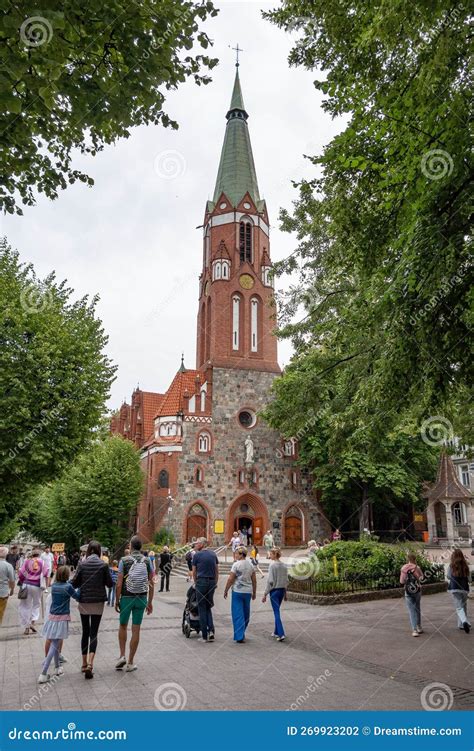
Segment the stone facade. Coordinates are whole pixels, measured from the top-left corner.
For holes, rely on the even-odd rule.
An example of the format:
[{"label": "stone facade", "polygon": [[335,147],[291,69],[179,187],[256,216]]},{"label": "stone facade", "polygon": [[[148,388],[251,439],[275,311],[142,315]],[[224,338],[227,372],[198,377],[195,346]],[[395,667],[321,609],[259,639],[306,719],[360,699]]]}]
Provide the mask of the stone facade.
[{"label": "stone facade", "polygon": [[[242,428],[237,417],[243,408],[257,414],[267,405],[274,374],[250,370],[213,368],[213,404],[211,425],[184,421],[183,451],[179,458],[176,506],[173,525],[176,538],[186,540],[188,511],[195,505],[200,505],[206,514],[206,534],[216,546],[228,541],[237,527],[239,518],[250,518],[255,528],[255,520],[261,519],[261,535],[271,527],[277,544],[285,544],[285,516],[288,509],[299,512],[301,519],[301,542],[325,535],[325,525],[307,473],[302,474],[296,464],[296,457],[285,457],[281,436],[267,425],[259,415],[253,428]],[[210,454],[201,454],[196,451],[199,433],[204,429],[210,433],[212,442]],[[254,461],[250,467],[246,466],[244,444],[247,435],[251,436],[255,449]],[[214,534],[214,522],[219,519],[224,521],[224,533]],[[202,467],[203,475],[202,485],[196,485],[195,472],[197,466]],[[292,472],[296,472],[296,483],[292,482]],[[240,480],[243,471],[244,483]]]}]

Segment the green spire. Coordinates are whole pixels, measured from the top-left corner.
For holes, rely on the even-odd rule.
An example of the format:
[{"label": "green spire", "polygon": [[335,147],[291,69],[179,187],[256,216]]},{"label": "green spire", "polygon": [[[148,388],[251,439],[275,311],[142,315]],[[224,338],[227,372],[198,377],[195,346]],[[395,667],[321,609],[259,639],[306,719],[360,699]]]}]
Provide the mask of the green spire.
[{"label": "green spire", "polygon": [[213,200],[215,204],[223,191],[235,208],[244,196],[248,192],[256,204],[260,199],[256,173],[247,123],[248,115],[245,109],[237,67],[230,108],[226,115],[227,123],[223,146],[218,171]]}]

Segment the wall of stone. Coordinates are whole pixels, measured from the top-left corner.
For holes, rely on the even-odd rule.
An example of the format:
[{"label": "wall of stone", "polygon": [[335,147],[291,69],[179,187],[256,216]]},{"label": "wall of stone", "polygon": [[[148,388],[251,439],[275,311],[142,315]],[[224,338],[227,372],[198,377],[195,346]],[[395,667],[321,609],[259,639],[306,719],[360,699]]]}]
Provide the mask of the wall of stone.
[{"label": "wall of stone", "polygon": [[[179,460],[175,508],[173,514],[173,526],[177,539],[184,542],[187,510],[195,503],[202,503],[208,512],[208,534],[213,544],[218,545],[228,541],[234,531],[228,511],[237,498],[245,493],[255,494],[262,501],[268,512],[268,523],[278,522],[283,525],[282,513],[293,503],[302,507],[305,518],[304,540],[327,535],[321,509],[311,488],[309,476],[302,474],[300,486],[296,489],[291,486],[290,473],[296,462],[283,456],[281,437],[259,417],[256,426],[250,429],[242,428],[237,419],[240,409],[247,408],[259,413],[268,402],[274,374],[250,370],[213,368],[213,392],[212,425],[184,422],[183,452]],[[251,435],[255,452],[254,466],[258,473],[257,486],[238,486],[238,470],[245,467],[245,451],[244,442],[247,435]],[[197,454],[198,433],[202,430],[210,432],[213,442],[211,455]],[[197,464],[204,468],[204,487],[198,487],[193,479]],[[226,523],[224,535],[213,535],[214,519],[225,519]],[[281,529],[273,529],[276,543],[282,544]]]}]

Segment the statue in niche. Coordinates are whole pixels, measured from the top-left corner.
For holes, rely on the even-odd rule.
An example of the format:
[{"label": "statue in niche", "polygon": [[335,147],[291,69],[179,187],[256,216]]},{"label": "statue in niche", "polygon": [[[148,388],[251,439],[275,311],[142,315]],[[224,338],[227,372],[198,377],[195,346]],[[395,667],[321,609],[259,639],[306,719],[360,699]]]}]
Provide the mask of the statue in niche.
[{"label": "statue in niche", "polygon": [[245,464],[253,464],[254,460],[254,444],[249,434],[244,442],[245,448]]}]

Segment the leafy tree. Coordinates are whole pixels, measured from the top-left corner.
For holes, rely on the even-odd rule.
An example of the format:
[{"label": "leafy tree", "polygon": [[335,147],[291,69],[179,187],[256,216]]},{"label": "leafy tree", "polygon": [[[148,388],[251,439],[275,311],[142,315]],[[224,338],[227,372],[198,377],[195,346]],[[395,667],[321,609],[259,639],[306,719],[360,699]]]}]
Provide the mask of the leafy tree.
[{"label": "leafy tree", "polygon": [[22,520],[40,539],[48,541],[54,540],[66,543],[69,548],[76,548],[91,539],[98,539],[103,546],[116,550],[130,534],[130,521],[132,512],[136,509],[143,487],[143,474],[140,466],[139,453],[132,443],[118,436],[113,436],[97,442],[78,456],[76,460],[65,471],[59,479],[34,494]]},{"label": "leafy tree", "polygon": [[103,352],[107,339],[95,310],[97,298],[71,301],[72,290],[63,282],[58,284],[52,274],[42,281],[37,278],[32,267],[21,264],[17,252],[13,251],[4,238],[0,243],[0,498],[0,530],[18,511],[24,495],[32,486],[51,480],[89,443],[100,420],[114,375],[115,368]]},{"label": "leafy tree", "polygon": [[322,504],[327,516],[333,525],[347,530],[370,528],[369,513],[371,503],[374,511],[374,520],[387,524],[391,516],[403,520],[402,526],[408,527],[411,521],[411,506],[419,500],[424,481],[433,479],[435,475],[438,450],[423,441],[419,433],[388,429],[383,410],[371,414],[357,398],[358,383],[362,373],[355,378],[353,372],[347,369],[329,369],[333,357],[321,350],[315,349],[293,359],[282,376],[274,382],[273,388],[275,397],[265,412],[266,419],[286,436],[299,436],[299,462],[313,471],[316,487],[322,491]]},{"label": "leafy tree", "polygon": [[0,206],[10,213],[22,213],[20,203],[31,205],[35,203],[34,188],[54,199],[59,190],[78,180],[92,184],[92,179],[72,166],[72,149],[93,155],[120,137],[128,137],[133,126],[150,123],[178,127],[163,109],[166,92],[176,88],[191,76],[198,85],[209,83],[210,79],[202,70],[212,69],[217,61],[204,54],[190,54],[194,45],[206,50],[211,42],[201,27],[205,20],[217,13],[210,1],[194,2],[187,0],[146,0],[139,2],[119,0],[84,3],[79,0],[63,3],[40,0],[33,5],[23,0],[13,3],[3,17],[1,29],[0,124],[2,135]]},{"label": "leafy tree", "polygon": [[[353,427],[358,412],[376,441],[380,423],[413,434],[424,418],[441,414],[464,439],[472,441],[472,427],[465,418],[472,378],[472,359],[469,344],[473,319],[472,264],[470,229],[470,139],[468,126],[471,89],[468,74],[470,39],[468,4],[414,0],[377,0],[363,6],[353,2],[288,0],[279,9],[264,15],[278,25],[301,33],[290,55],[290,64],[323,71],[314,85],[326,96],[323,108],[333,116],[344,115],[348,125],[329,143],[321,156],[309,157],[322,175],[301,183],[293,212],[282,211],[283,229],[297,233],[298,248],[276,271],[300,271],[300,280],[282,302],[281,334],[292,339],[298,355],[312,363],[310,352],[316,348],[318,369],[311,386],[319,390],[342,369],[353,406],[354,419],[347,423]],[[452,432],[448,423],[445,438]]]}]

